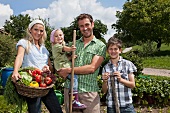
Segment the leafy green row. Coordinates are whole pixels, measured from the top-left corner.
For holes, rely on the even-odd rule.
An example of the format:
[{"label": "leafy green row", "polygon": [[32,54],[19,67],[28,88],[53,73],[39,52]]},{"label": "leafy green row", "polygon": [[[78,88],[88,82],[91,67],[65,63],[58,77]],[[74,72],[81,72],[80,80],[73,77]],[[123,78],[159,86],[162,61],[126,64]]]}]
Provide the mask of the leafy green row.
[{"label": "leafy green row", "polygon": [[132,90],[133,94],[133,96],[135,103],[142,104],[160,104],[164,105],[168,104],[168,101],[170,101],[170,77],[154,77],[146,76],[140,77],[140,76],[136,78],[135,77],[136,83],[136,87]]}]

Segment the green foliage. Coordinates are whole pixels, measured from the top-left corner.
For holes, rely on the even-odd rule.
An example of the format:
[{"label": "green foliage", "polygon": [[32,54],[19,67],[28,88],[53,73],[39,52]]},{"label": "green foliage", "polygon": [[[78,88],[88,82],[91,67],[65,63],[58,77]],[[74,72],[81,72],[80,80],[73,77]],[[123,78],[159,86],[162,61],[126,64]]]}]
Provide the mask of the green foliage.
[{"label": "green foliage", "polygon": [[10,75],[7,80],[4,93],[4,97],[8,105],[9,104],[16,105],[16,107],[17,111],[21,111],[19,112],[21,113],[23,109],[22,110],[23,106],[25,106],[26,105],[24,97],[18,94],[15,86],[11,79],[11,75]]},{"label": "green foliage", "polygon": [[[0,95],[0,101],[1,99],[0,104],[0,113],[19,113],[19,112],[16,105],[8,104],[4,98],[4,96],[2,95]],[[24,106],[24,110],[21,112],[24,113],[26,112],[26,106]]]},{"label": "green foliage", "polygon": [[116,15],[116,16],[118,19],[116,23],[117,24],[113,24],[112,27],[117,30],[118,33],[120,33],[120,36],[123,41],[128,43],[128,42],[136,44],[140,41],[143,42],[145,42],[149,40],[151,41],[155,41],[162,40],[162,42],[169,43],[170,43],[170,28],[168,23],[170,23],[169,14],[170,16],[170,1],[168,0],[131,0],[127,2],[126,2],[123,7],[123,11],[122,12],[118,11]]},{"label": "green foliage", "polygon": [[[72,42],[73,40],[73,30],[76,29],[76,39],[79,39],[82,35],[78,27],[77,20],[75,19],[71,24],[69,27],[65,27],[61,28],[63,31],[65,35],[65,41],[68,42]],[[106,25],[104,24],[99,20],[95,20],[94,23],[94,29],[93,34],[97,37],[95,38],[99,39],[105,43],[106,43],[105,38],[104,40],[104,36],[107,32],[107,30],[108,30]]]},{"label": "green foliage", "polygon": [[22,38],[26,35],[26,30],[28,26],[28,25],[31,21],[30,22],[30,17],[27,13],[26,15],[19,14],[18,16],[12,15],[10,16],[10,20],[6,20],[5,25],[2,27],[4,27],[6,32],[11,34],[12,35],[14,39],[18,40]]},{"label": "green foliage", "polygon": [[134,62],[134,64],[137,68],[137,72],[134,74],[138,76],[140,73],[141,75],[141,73],[143,69],[143,62],[142,64],[143,60],[139,55],[138,57],[138,53],[135,52],[137,51],[130,51],[126,53],[124,53],[122,54],[123,58],[124,58],[131,61],[133,64]]},{"label": "green foliage", "polygon": [[170,57],[168,56],[163,56],[159,57],[155,56],[156,57],[148,57],[143,60],[143,64],[145,68],[150,68],[165,69],[169,69],[170,71],[170,63],[167,63],[170,61]]},{"label": "green foliage", "polygon": [[132,91],[133,93],[134,103],[147,105],[150,104],[155,104],[160,105],[158,104],[167,105],[170,100],[170,78],[166,77],[160,77],[162,76],[157,77],[147,76],[141,75],[143,76],[138,76],[140,77],[135,78],[136,86]]},{"label": "green foliage", "polygon": [[64,84],[65,80],[60,77],[57,75],[56,74],[57,77],[56,82],[54,88],[54,89],[58,90],[62,92],[63,95],[64,93]]},{"label": "green foliage", "polygon": [[154,42],[150,41],[146,41],[146,43],[141,44],[142,50],[143,51],[139,54],[144,57],[145,56],[149,56],[153,55],[153,53],[157,51],[156,48],[156,44]]},{"label": "green foliage", "polygon": [[[160,49],[160,51],[149,50],[151,47],[143,45],[139,46],[140,45],[134,46],[133,47],[133,51],[137,51],[139,56],[143,58],[143,67],[147,68],[151,68],[166,69],[170,69],[170,63],[166,63],[170,61],[170,49],[169,45],[167,45],[164,43],[163,43]],[[153,47],[154,46],[155,46],[155,43],[152,43],[153,45],[149,45]],[[146,51],[144,51],[143,47],[147,48],[146,49]],[[148,53],[146,53],[147,51],[148,49]]]},{"label": "green foliage", "polygon": [[12,38],[11,37],[11,36],[4,35],[0,34],[0,38],[1,36],[0,41],[0,67],[10,66],[14,66],[13,65],[15,59],[16,51],[16,46],[15,48],[16,41]]}]

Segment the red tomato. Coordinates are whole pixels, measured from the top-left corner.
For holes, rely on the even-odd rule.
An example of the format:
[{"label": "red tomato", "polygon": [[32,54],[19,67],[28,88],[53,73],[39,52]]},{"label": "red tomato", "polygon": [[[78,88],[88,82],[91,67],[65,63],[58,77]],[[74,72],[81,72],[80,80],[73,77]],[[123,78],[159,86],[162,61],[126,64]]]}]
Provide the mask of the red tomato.
[{"label": "red tomato", "polygon": [[52,79],[50,77],[46,77],[44,80],[44,82],[48,85],[50,85],[52,83]]},{"label": "red tomato", "polygon": [[42,75],[41,70],[37,69],[35,70],[36,72],[36,74],[41,75],[41,73]]},{"label": "red tomato", "polygon": [[36,71],[34,69],[32,72],[32,76],[35,77],[36,75]]},{"label": "red tomato", "polygon": [[41,82],[39,86],[42,87],[46,87],[47,85],[43,82]]},{"label": "red tomato", "polygon": [[35,80],[40,83],[41,81],[41,75],[36,74],[38,75],[35,76]]}]

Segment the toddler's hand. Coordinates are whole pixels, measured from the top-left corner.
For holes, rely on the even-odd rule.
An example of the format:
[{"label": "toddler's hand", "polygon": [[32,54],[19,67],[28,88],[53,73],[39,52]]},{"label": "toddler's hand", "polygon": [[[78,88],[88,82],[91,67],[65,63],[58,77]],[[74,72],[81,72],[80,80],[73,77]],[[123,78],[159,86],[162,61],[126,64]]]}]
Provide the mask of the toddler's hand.
[{"label": "toddler's hand", "polygon": [[77,50],[76,49],[76,48],[73,44],[71,47],[72,52],[73,51]]}]

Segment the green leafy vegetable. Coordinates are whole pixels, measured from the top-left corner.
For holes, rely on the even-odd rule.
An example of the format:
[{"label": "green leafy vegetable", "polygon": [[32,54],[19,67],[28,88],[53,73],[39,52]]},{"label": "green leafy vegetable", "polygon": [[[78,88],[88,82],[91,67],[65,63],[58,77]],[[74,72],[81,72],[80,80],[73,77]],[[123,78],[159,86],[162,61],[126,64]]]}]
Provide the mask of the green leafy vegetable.
[{"label": "green leafy vegetable", "polygon": [[30,82],[32,81],[32,77],[29,73],[25,72],[19,72],[19,74],[20,74],[22,78],[20,80],[21,83],[27,86],[29,86]]}]

